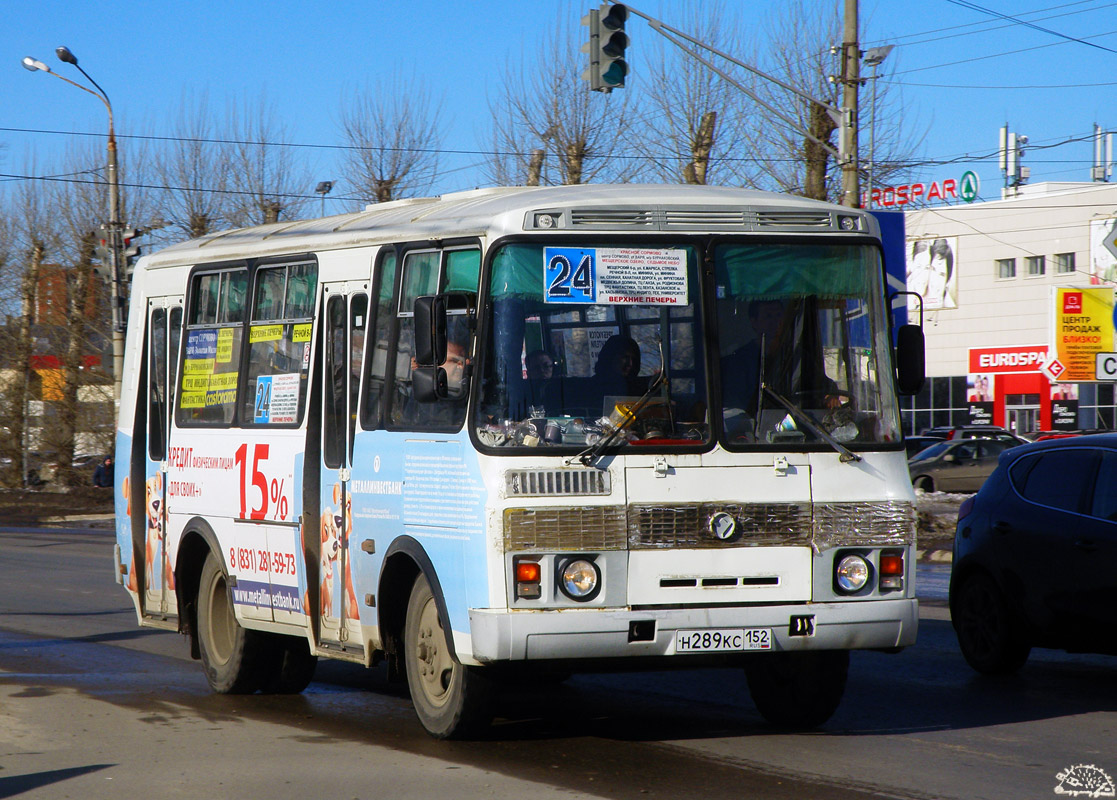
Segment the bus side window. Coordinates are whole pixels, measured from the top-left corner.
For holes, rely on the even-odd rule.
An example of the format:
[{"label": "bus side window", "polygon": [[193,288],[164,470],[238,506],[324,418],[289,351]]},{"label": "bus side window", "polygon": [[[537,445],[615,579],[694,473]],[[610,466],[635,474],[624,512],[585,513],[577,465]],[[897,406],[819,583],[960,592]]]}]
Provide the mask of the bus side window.
[{"label": "bus side window", "polygon": [[[421,429],[459,429],[464,421],[465,397],[455,397],[453,402],[419,403],[412,398],[411,376],[414,351],[414,324],[413,309],[416,298],[448,291],[476,293],[479,283],[480,251],[474,247],[437,251],[415,251],[407,253],[404,260],[398,309],[399,333],[396,351],[395,382],[391,400],[390,419],[394,426]],[[448,327],[450,338],[445,367],[459,389],[463,384],[463,376],[469,356],[469,329],[464,316],[452,319]]]},{"label": "bus side window", "polygon": [[414,324],[413,309],[415,299],[421,296],[435,294],[438,290],[441,253],[437,251],[415,251],[405,254],[397,315],[399,328],[395,359],[394,389],[391,397],[389,417],[393,425],[411,427],[418,424],[420,409],[412,402],[411,381],[412,361],[414,353]]},{"label": "bus side window", "polygon": [[366,359],[368,366],[368,384],[361,416],[362,426],[368,430],[381,426],[382,402],[388,369],[392,323],[395,316],[392,302],[394,295],[397,266],[397,257],[393,250],[382,256],[377,278],[376,301],[370,334],[369,347],[371,351]]},{"label": "bus side window", "polygon": [[166,455],[166,446],[167,348],[167,313],[165,309],[160,308],[152,311],[150,318],[149,337],[149,359],[148,456],[154,461],[162,461]]},{"label": "bus side window", "polygon": [[297,425],[306,406],[310,361],[310,346],[313,322],[313,306],[317,285],[317,265],[313,261],[300,263],[265,265],[257,269],[249,333],[249,348],[244,395],[241,399],[241,425]]},{"label": "bus side window", "polygon": [[[244,317],[243,302],[248,280],[247,268],[242,267],[198,273],[191,278],[182,370],[175,413],[178,426],[226,426],[232,423],[235,413]],[[177,351],[177,329],[173,332],[172,352]]]}]

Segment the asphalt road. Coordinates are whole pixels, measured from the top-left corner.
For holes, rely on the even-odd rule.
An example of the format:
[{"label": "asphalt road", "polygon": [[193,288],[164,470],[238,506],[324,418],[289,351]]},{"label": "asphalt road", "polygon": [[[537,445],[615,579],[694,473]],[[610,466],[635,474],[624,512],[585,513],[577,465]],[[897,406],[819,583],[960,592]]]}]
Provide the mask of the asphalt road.
[{"label": "asphalt road", "polygon": [[[560,685],[508,691],[490,736],[482,742],[442,743],[426,737],[414,717],[405,688],[387,684],[383,671],[321,661],[316,680],[302,696],[213,696],[180,635],[138,628],[125,592],[111,580],[111,538],[103,532],[0,532],[0,798],[239,797],[254,798],[491,797],[920,798],[1041,798],[1053,796],[1061,771],[1083,763],[1117,776],[1117,659],[1037,651],[1020,675],[1001,682],[978,677],[962,661],[941,600],[923,605],[919,643],[901,654],[856,653],[844,702],[830,722],[811,734],[776,734],[761,721],[737,669],[578,676]],[[930,594],[943,593],[945,568],[922,568]]]}]

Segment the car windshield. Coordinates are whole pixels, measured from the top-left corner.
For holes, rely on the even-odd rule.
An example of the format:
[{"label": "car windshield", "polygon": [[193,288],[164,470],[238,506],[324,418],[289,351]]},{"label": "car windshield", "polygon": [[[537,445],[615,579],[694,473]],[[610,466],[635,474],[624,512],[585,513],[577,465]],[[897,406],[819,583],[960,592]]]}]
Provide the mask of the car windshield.
[{"label": "car windshield", "polygon": [[898,407],[891,380],[891,345],[884,309],[879,251],[866,245],[725,243],[714,248],[721,387],[721,412],[728,444],[791,444],[821,440],[820,430],[842,444],[897,442],[901,438]]},{"label": "car windshield", "polygon": [[707,384],[696,251],[694,247],[668,244],[635,246],[617,242],[590,246],[534,243],[507,244],[495,251],[487,301],[486,343],[475,429],[482,444],[495,447],[593,447],[604,440],[611,446],[699,445],[709,440]]},{"label": "car windshield", "polygon": [[946,442],[938,444],[934,444],[922,450],[912,457],[910,460],[923,460],[937,457],[952,447],[952,443]]}]

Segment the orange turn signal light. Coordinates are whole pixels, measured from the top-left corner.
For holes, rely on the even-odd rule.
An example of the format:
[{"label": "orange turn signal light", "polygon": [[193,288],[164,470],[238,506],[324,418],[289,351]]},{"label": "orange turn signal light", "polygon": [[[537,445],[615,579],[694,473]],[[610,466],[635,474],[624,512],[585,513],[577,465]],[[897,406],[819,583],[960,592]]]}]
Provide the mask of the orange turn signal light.
[{"label": "orange turn signal light", "polygon": [[879,562],[879,567],[881,575],[903,575],[904,571],[903,555],[889,555],[881,554]]},{"label": "orange turn signal light", "polygon": [[536,583],[540,582],[541,576],[541,570],[539,562],[525,561],[519,561],[516,565],[516,583]]}]

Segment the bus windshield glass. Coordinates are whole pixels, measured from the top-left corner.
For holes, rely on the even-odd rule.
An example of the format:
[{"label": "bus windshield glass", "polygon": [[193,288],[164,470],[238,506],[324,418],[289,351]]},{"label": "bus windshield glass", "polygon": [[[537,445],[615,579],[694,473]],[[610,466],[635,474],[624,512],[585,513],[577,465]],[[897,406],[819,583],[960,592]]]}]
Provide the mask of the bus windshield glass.
[{"label": "bus windshield glass", "polygon": [[605,437],[615,447],[664,446],[699,446],[709,440],[707,381],[696,248],[667,243],[635,245],[630,241],[587,246],[526,243],[507,244],[495,251],[485,308],[487,337],[475,427],[481,444],[496,447],[593,447]]},{"label": "bus windshield glass", "polygon": [[782,447],[833,440],[843,445],[897,442],[900,438],[898,406],[892,386],[890,348],[879,251],[867,245],[751,243],[721,243],[713,248],[720,373],[722,424],[726,445],[778,445]]}]

